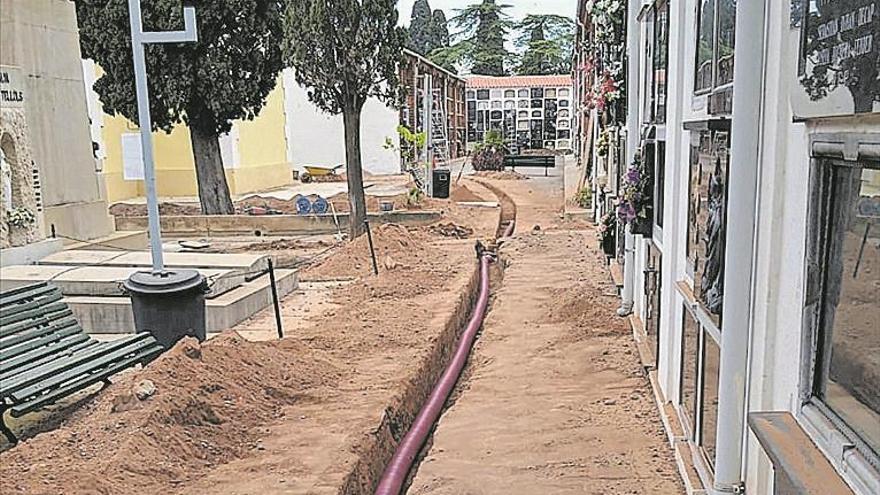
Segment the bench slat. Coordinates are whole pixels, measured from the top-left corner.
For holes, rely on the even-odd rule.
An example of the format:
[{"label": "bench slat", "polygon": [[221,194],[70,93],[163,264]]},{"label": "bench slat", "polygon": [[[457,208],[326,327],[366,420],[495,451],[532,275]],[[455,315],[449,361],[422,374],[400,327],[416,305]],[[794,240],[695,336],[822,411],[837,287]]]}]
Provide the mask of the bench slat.
[{"label": "bench slat", "polygon": [[137,364],[149,361],[162,352],[162,347],[154,341],[152,346],[144,349],[133,355],[92,374],[83,376],[52,391],[16,405],[9,409],[12,417],[19,417],[32,411],[53,403],[59,399],[99,382],[121,371]]},{"label": "bench slat", "polygon": [[0,350],[0,361],[4,361],[32,350],[49,344],[71,335],[83,332],[77,323],[51,333],[44,335],[38,339],[31,340],[20,344],[14,347],[8,349]]},{"label": "bench slat", "polygon": [[[8,325],[0,327],[0,339],[28,329],[50,323],[51,322],[72,315],[71,309],[62,309],[58,311],[42,311],[34,315],[41,314],[41,316],[35,317]],[[64,307],[62,302],[62,308]]]},{"label": "bench slat", "polygon": [[47,286],[48,282],[44,281],[33,284],[22,286],[12,289],[0,293],[0,302],[5,298],[41,288]]},{"label": "bench slat", "polygon": [[60,301],[63,297],[60,291],[56,291],[48,294],[39,299],[8,307],[2,306],[2,316],[0,316],[0,327],[4,326],[13,322],[21,320],[15,316],[23,312],[32,310],[56,301]]},{"label": "bench slat", "polygon": [[39,298],[53,292],[61,292],[55,285],[39,285],[26,287],[27,290],[19,292],[11,291],[0,294],[0,307],[4,308],[4,313],[8,309],[14,309],[13,306],[29,299]]},{"label": "bench slat", "polygon": [[28,341],[35,340],[45,335],[59,331],[70,326],[77,325],[75,318],[71,317],[67,317],[58,321],[54,321],[39,327],[31,328],[25,331],[0,339],[0,356],[5,356],[4,352],[10,349]]},{"label": "bench slat", "polygon": [[39,392],[61,384],[86,373],[90,373],[121,359],[131,354],[152,346],[156,344],[155,340],[150,334],[142,333],[128,338],[113,342],[94,350],[90,349],[73,357],[60,360],[51,366],[40,368],[36,373],[26,373],[7,383],[3,383],[3,395],[11,396],[15,401],[21,401]]},{"label": "bench slat", "polygon": [[76,333],[48,346],[42,347],[3,362],[0,366],[0,383],[13,377],[23,372],[56,359],[67,357],[84,348],[94,345],[99,345],[99,342],[91,339],[87,335],[80,333]]},{"label": "bench slat", "polygon": [[63,311],[69,307],[63,302],[59,300],[43,306],[39,306],[34,309],[20,312],[14,315],[7,315],[2,311],[2,319],[0,319],[0,328],[5,328],[8,326],[31,318],[38,317],[44,314],[50,314],[56,312]]}]

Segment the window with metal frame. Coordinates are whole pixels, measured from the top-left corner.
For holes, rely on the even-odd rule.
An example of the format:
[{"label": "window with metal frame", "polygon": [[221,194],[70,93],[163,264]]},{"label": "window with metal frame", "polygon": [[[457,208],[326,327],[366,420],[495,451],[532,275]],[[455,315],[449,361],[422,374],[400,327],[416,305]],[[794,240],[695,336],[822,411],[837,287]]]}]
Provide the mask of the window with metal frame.
[{"label": "window with metal frame", "polygon": [[669,33],[669,1],[661,1],[656,7],[653,20],[653,41],[654,45],[652,66],[653,82],[652,87],[655,105],[653,122],[660,124],[666,123],[667,78]]},{"label": "window with metal frame", "polygon": [[679,401],[683,423],[688,438],[698,449],[706,468],[713,470],[716,449],[716,443],[718,415],[718,396],[720,372],[720,346],[716,339],[706,327],[702,326],[697,316],[685,305],[683,311],[681,357],[680,394]]},{"label": "window with metal frame", "polygon": [[810,388],[807,400],[826,415],[876,467],[880,467],[880,341],[880,196],[880,162],[859,162],[818,159],[813,199],[818,202],[811,212],[812,234],[807,256],[810,264],[807,303],[812,345],[810,352]]},{"label": "window with metal frame", "polygon": [[699,0],[697,8],[697,25],[695,59],[695,75],[694,92],[699,94],[733,82],[733,74],[735,34],[736,0]]}]

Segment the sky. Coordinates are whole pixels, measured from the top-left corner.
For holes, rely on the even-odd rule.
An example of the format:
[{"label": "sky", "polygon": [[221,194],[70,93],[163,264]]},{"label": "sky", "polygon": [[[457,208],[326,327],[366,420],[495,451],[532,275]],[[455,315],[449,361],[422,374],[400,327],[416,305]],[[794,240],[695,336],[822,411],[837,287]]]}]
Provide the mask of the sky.
[{"label": "sky", "polygon": [[[578,0],[496,0],[498,4],[505,3],[513,6],[508,11],[514,20],[520,20],[528,14],[552,14],[565,15],[574,19]],[[432,9],[443,9],[446,13],[448,19],[455,15],[455,9],[463,8],[473,3],[478,3],[482,0],[428,0]],[[398,0],[401,24],[408,26],[414,0]]]}]

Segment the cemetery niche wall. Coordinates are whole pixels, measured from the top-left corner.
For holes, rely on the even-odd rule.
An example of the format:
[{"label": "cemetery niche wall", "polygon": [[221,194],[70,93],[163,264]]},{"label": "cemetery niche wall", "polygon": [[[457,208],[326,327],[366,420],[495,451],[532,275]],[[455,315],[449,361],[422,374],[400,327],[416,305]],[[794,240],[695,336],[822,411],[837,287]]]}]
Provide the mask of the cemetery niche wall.
[{"label": "cemetery niche wall", "polygon": [[38,199],[38,191],[35,185],[35,171],[24,102],[26,97],[20,69],[0,65],[0,186],[0,248],[6,248],[24,246],[42,240],[42,214]]},{"label": "cemetery niche wall", "polygon": [[796,80],[792,82],[792,108],[796,119],[805,119],[880,112],[880,43],[876,36],[880,31],[880,0],[792,0],[790,41],[795,44],[798,61]]}]

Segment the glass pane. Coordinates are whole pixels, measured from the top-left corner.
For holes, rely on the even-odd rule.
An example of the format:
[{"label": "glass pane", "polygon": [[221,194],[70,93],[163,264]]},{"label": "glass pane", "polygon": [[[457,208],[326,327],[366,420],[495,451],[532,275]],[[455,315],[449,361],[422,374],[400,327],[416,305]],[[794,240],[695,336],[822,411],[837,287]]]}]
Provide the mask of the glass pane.
[{"label": "glass pane", "polygon": [[488,100],[489,98],[489,90],[487,89],[480,89],[482,90],[477,90],[477,99],[480,100]]},{"label": "glass pane", "polygon": [[[644,86],[642,94],[643,104],[642,118],[643,122],[653,122],[655,118],[654,112],[655,108],[655,90],[653,82],[653,71],[645,70],[643,74],[644,82]],[[648,41],[644,44],[645,50],[645,60],[650,61],[654,59],[655,48],[654,27],[654,13],[652,11],[648,13],[646,21],[646,31],[645,36]]]},{"label": "glass pane", "polygon": [[689,273],[693,276],[694,266],[702,260],[703,256],[700,249],[700,241],[702,236],[700,219],[704,208],[700,196],[700,191],[703,169],[708,169],[711,161],[711,132],[707,131],[691,132],[691,147],[689,173],[688,196],[688,234],[686,248]]},{"label": "glass pane", "polygon": [[655,99],[657,108],[655,117],[657,123],[665,123],[666,119],[666,74],[668,62],[669,26],[668,18],[669,14],[669,3],[665,2],[659,9],[656,14],[654,31],[655,43],[653,75],[653,80],[656,94]]},{"label": "glass pane", "polygon": [[720,318],[722,313],[724,266],[724,254],[726,230],[726,202],[729,154],[728,133],[703,131],[700,135],[699,149],[696,160],[691,163],[690,186],[690,197],[688,238],[690,258],[693,268],[694,292],[698,300],[715,321],[716,325],[720,328]]},{"label": "glass pane", "polygon": [[696,91],[712,88],[712,69],[713,47],[714,30],[715,0],[701,0],[698,12],[697,40],[696,55],[696,67],[695,90]]},{"label": "glass pane", "polygon": [[718,43],[717,47],[718,51],[718,68],[717,85],[721,85],[733,82],[734,52],[735,32],[736,0],[719,0],[719,22]]},{"label": "glass pane", "polygon": [[708,333],[704,333],[704,356],[702,398],[701,444],[710,463],[714,464],[716,449],[716,433],[718,414],[718,400],[720,357],[720,347]]},{"label": "glass pane", "polygon": [[662,275],[662,255],[653,242],[649,243],[647,270],[645,275],[646,297],[647,302],[645,327],[649,347],[654,352],[655,366],[659,364],[659,336],[661,312],[661,303],[660,299]]},{"label": "glass pane", "polygon": [[832,211],[828,217],[827,244],[828,248],[823,307],[822,368],[819,372],[821,398],[838,415],[876,452],[880,452],[880,317],[880,205],[880,170],[836,167],[832,176]]},{"label": "glass pane", "polygon": [[685,307],[683,313],[683,332],[681,390],[681,404],[687,419],[692,437],[695,428],[696,406],[697,376],[697,371],[699,324],[689,310]]},{"label": "glass pane", "polygon": [[663,227],[664,201],[665,175],[665,141],[658,141],[657,146],[655,194],[654,211],[654,222],[659,227]]}]

